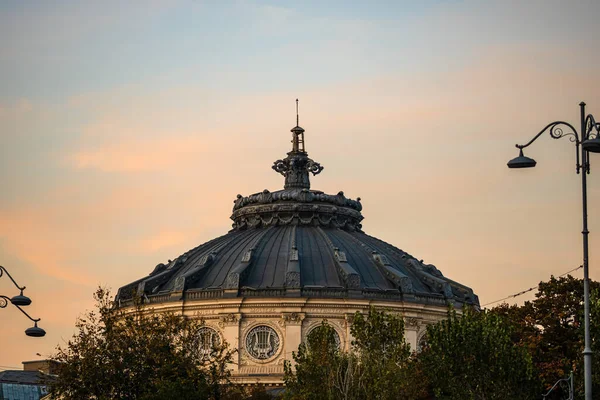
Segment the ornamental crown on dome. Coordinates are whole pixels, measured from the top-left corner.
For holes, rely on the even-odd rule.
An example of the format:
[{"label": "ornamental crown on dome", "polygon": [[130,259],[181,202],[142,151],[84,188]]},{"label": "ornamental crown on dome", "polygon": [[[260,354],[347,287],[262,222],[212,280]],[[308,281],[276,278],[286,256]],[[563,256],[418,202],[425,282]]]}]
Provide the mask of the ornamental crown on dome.
[{"label": "ornamental crown on dome", "polygon": [[298,99],[296,99],[297,123],[295,127],[291,129],[292,135],[292,150],[288,153],[286,158],[277,160],[273,164],[272,169],[281,174],[285,177],[285,182],[284,189],[290,189],[294,188],[305,189],[310,189],[310,184],[309,173],[316,175],[320,173],[324,168],[318,163],[309,158],[304,146],[304,134],[305,130],[299,126]]},{"label": "ornamental crown on dome", "polygon": [[246,197],[238,194],[234,204],[232,217],[234,230],[241,230],[276,225],[297,225],[329,227],[353,231],[360,231],[362,221],[360,198],[353,200],[346,197],[342,191],[335,195],[329,195],[317,190],[310,190],[310,181],[309,174],[317,175],[325,168],[318,163],[309,158],[305,148],[304,134],[305,130],[299,126],[298,107],[298,99],[296,99],[296,110],[297,118],[295,127],[291,129],[292,135],[292,148],[286,158],[275,161],[271,168],[285,177],[285,184],[283,190],[272,192],[266,189]]}]

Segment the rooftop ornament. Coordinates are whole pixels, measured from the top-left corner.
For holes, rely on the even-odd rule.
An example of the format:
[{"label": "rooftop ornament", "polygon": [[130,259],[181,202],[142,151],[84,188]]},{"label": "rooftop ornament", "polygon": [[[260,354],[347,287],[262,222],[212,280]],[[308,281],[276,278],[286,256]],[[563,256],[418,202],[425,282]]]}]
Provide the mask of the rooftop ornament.
[{"label": "rooftop ornament", "polygon": [[309,158],[305,148],[304,129],[299,126],[298,99],[296,99],[296,126],[291,129],[292,135],[292,149],[287,153],[287,157],[277,160],[273,164],[272,169],[283,176],[285,181],[283,190],[272,192],[266,189],[261,192],[246,196],[239,194],[234,202],[233,213],[231,218],[234,222],[233,229],[237,230],[274,225],[296,225],[332,227],[355,231],[362,231],[360,221],[362,220],[360,198],[353,200],[346,197],[342,190],[335,195],[329,195],[317,190],[311,190],[310,175],[319,175],[325,168],[317,162]]},{"label": "rooftop ornament", "polygon": [[309,172],[315,175],[319,174],[324,168],[318,163],[309,158],[304,146],[304,134],[305,130],[299,126],[298,99],[296,99],[296,103],[297,123],[295,127],[291,129],[292,134],[292,150],[288,153],[285,159],[276,160],[271,168],[285,177],[285,182],[284,189],[291,189],[295,188],[302,189],[310,189]]},{"label": "rooftop ornament", "polygon": [[582,182],[583,252],[584,296],[585,344],[583,353],[584,357],[585,395],[585,400],[592,400],[592,354],[590,334],[590,314],[589,281],[588,229],[587,222],[587,183],[586,176],[590,173],[589,152],[600,153],[600,123],[597,123],[591,114],[586,115],[585,109],[586,103],[580,102],[580,115],[581,129],[579,133],[575,127],[568,122],[556,121],[547,125],[525,145],[515,145],[519,150],[519,156],[506,163],[509,168],[530,168],[536,166],[536,161],[523,155],[523,149],[530,145],[547,131],[553,139],[559,139],[567,136],[571,142],[575,144],[576,154],[576,173],[581,174]]},{"label": "rooftop ornament", "polygon": [[34,323],[34,326],[25,330],[25,335],[33,337],[42,337],[46,334],[45,330],[37,326],[37,324],[40,320],[40,318],[34,319],[26,312],[21,308],[31,304],[31,299],[23,294],[23,291],[27,288],[24,286],[20,287],[4,266],[0,266],[0,278],[5,273],[13,283],[16,288],[20,290],[20,294],[12,297],[12,298],[4,295],[0,295],[0,308],[6,308],[9,302],[18,309]]}]

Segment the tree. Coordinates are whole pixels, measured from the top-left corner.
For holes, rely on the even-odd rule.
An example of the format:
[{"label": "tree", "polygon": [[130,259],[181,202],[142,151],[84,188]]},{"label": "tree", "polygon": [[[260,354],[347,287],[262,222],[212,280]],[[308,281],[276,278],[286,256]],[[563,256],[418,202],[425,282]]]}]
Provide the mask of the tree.
[{"label": "tree", "polygon": [[[592,377],[593,393],[600,393],[600,290],[598,282],[594,282],[594,287],[591,291],[590,302],[590,334],[592,342],[592,349],[593,353],[592,364]],[[577,388],[580,394],[585,392],[581,385],[584,382],[582,378],[579,378]],[[580,361],[580,377],[583,372],[583,362],[580,357]]]},{"label": "tree", "polygon": [[409,399],[413,400],[423,398],[426,394],[426,382],[416,359],[412,357],[410,349],[404,338],[404,323],[401,315],[390,314],[371,308],[369,315],[355,314],[351,330],[354,339],[350,351],[344,352],[339,350],[335,341],[335,330],[325,323],[311,332],[307,339],[307,344],[301,344],[297,353],[293,353],[295,368],[289,363],[285,363],[286,398],[298,400],[326,399],[363,400]]},{"label": "tree", "polygon": [[454,309],[450,310],[447,319],[427,327],[427,344],[420,356],[435,396],[440,399],[469,399],[478,400],[509,399],[526,399],[539,397],[539,384],[534,376],[531,356],[525,347],[515,344],[512,337],[512,327],[497,315],[485,311],[479,312],[466,307],[461,316]]},{"label": "tree", "polygon": [[[547,390],[558,380],[567,376],[574,370],[576,393],[583,395],[583,355],[584,343],[583,280],[568,276],[559,278],[551,277],[549,281],[539,283],[535,300],[526,302],[521,306],[503,304],[491,310],[492,313],[500,315],[514,327],[513,342],[522,344],[527,347],[532,357],[534,366],[543,386],[543,390]],[[594,392],[600,392],[600,358],[596,355],[600,349],[600,328],[598,324],[600,317],[599,283],[592,281],[590,285],[591,289],[591,299],[590,304],[592,349],[594,353],[592,370],[594,374],[593,380]],[[561,398],[562,392],[557,389],[555,398]]]},{"label": "tree", "polygon": [[317,400],[334,400],[338,398],[335,386],[338,370],[342,364],[342,355],[336,343],[335,336],[335,330],[324,321],[320,326],[310,332],[307,338],[307,342],[299,345],[298,352],[292,354],[295,364],[295,371],[290,362],[284,364],[286,390],[285,395],[288,399]]},{"label": "tree", "polygon": [[116,308],[108,290],[100,288],[95,292],[96,309],[79,318],[76,325],[78,331],[64,347],[59,346],[53,359],[61,363],[57,379],[51,383],[51,394],[62,399],[137,399],[148,400],[171,399],[221,399],[229,389],[229,371],[226,365],[232,361],[232,352],[227,349],[226,344],[215,347],[212,359],[208,361],[201,353],[201,335],[203,321],[169,313],[153,313],[141,304],[137,304],[131,309]]},{"label": "tree", "polygon": [[404,332],[404,318],[400,315],[388,313],[371,308],[367,317],[357,312],[351,327],[351,332],[354,338],[352,345],[353,350],[356,354],[361,369],[359,377],[359,390],[361,398],[382,400],[389,399],[419,399],[425,394],[424,382],[413,378],[419,371],[411,356],[410,345],[405,341]]}]

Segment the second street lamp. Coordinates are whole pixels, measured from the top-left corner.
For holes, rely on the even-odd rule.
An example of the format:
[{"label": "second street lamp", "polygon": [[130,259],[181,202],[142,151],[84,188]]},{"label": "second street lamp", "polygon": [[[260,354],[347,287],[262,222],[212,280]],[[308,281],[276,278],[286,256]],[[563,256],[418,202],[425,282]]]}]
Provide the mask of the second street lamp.
[{"label": "second street lamp", "polygon": [[586,177],[590,171],[589,156],[588,152],[600,153],[600,123],[597,123],[591,114],[585,115],[585,103],[580,102],[581,136],[572,124],[562,121],[556,121],[549,124],[545,127],[525,145],[515,145],[519,150],[519,156],[506,163],[509,168],[526,168],[535,167],[537,161],[523,155],[523,149],[529,146],[544,133],[548,131],[553,140],[568,136],[571,142],[575,143],[577,160],[576,167],[577,174],[581,173],[582,181],[583,253],[584,293],[584,337],[585,347],[583,352],[584,360],[585,400],[592,400],[592,356],[590,330],[589,270],[588,241],[589,234],[587,220],[587,182]]},{"label": "second street lamp", "polygon": [[23,294],[26,286],[20,287],[4,266],[0,266],[0,278],[4,273],[8,276],[16,288],[20,290],[20,294],[12,297],[12,298],[4,295],[0,295],[0,308],[6,308],[10,302],[13,305],[32,321],[34,322],[34,326],[25,330],[25,335],[33,337],[42,337],[46,334],[45,330],[37,326],[37,324],[40,320],[39,318],[35,319],[33,318],[20,307],[31,305],[31,299]]},{"label": "second street lamp", "polygon": [[40,318],[34,319],[18,305],[12,302],[12,299],[4,295],[0,295],[0,308],[6,308],[9,302],[10,302],[18,309],[28,318],[33,322],[34,322],[34,326],[29,328],[25,330],[25,335],[33,337],[42,337],[46,334],[45,330],[37,326],[37,323],[41,320]]},{"label": "second street lamp", "polygon": [[523,151],[521,148],[519,156],[509,161],[507,164],[510,168],[529,168],[534,167],[536,166],[536,162],[534,159],[524,156]]},{"label": "second street lamp", "polygon": [[23,291],[22,289],[20,295],[15,296],[10,299],[10,301],[13,305],[18,306],[27,306],[31,304],[31,299],[28,297],[23,295]]}]

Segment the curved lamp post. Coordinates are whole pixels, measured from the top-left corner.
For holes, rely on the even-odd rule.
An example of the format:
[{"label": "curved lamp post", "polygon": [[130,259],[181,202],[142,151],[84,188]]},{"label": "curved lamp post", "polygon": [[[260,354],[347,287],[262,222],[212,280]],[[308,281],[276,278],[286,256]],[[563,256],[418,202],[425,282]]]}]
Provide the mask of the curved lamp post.
[{"label": "curved lamp post", "polygon": [[23,292],[26,287],[20,287],[14,279],[6,269],[2,266],[0,266],[0,277],[5,273],[10,279],[16,287],[20,290],[20,294],[12,297],[12,298],[4,295],[0,295],[0,308],[5,308],[8,306],[9,302],[17,308],[34,323],[34,326],[29,328],[25,330],[25,335],[33,337],[42,337],[46,334],[45,330],[37,326],[37,324],[40,320],[39,318],[35,319],[31,317],[28,313],[24,311],[21,307],[31,305],[31,299],[24,295]]},{"label": "curved lamp post", "polygon": [[586,176],[590,171],[590,165],[588,160],[589,152],[600,153],[600,123],[597,123],[591,114],[585,115],[585,102],[580,103],[581,134],[569,123],[562,121],[556,121],[549,124],[544,128],[525,145],[515,145],[519,150],[519,156],[511,160],[507,164],[509,168],[528,168],[535,167],[536,163],[534,159],[524,156],[523,149],[527,147],[547,131],[553,139],[559,139],[568,136],[570,141],[575,143],[577,164],[576,169],[577,174],[581,174],[582,180],[583,252],[584,290],[584,311],[585,347],[583,352],[584,358],[585,392],[585,400],[592,400],[592,375],[591,371],[592,361],[592,354],[590,338],[590,315],[589,294],[588,237],[589,233],[587,225],[587,183]]}]

